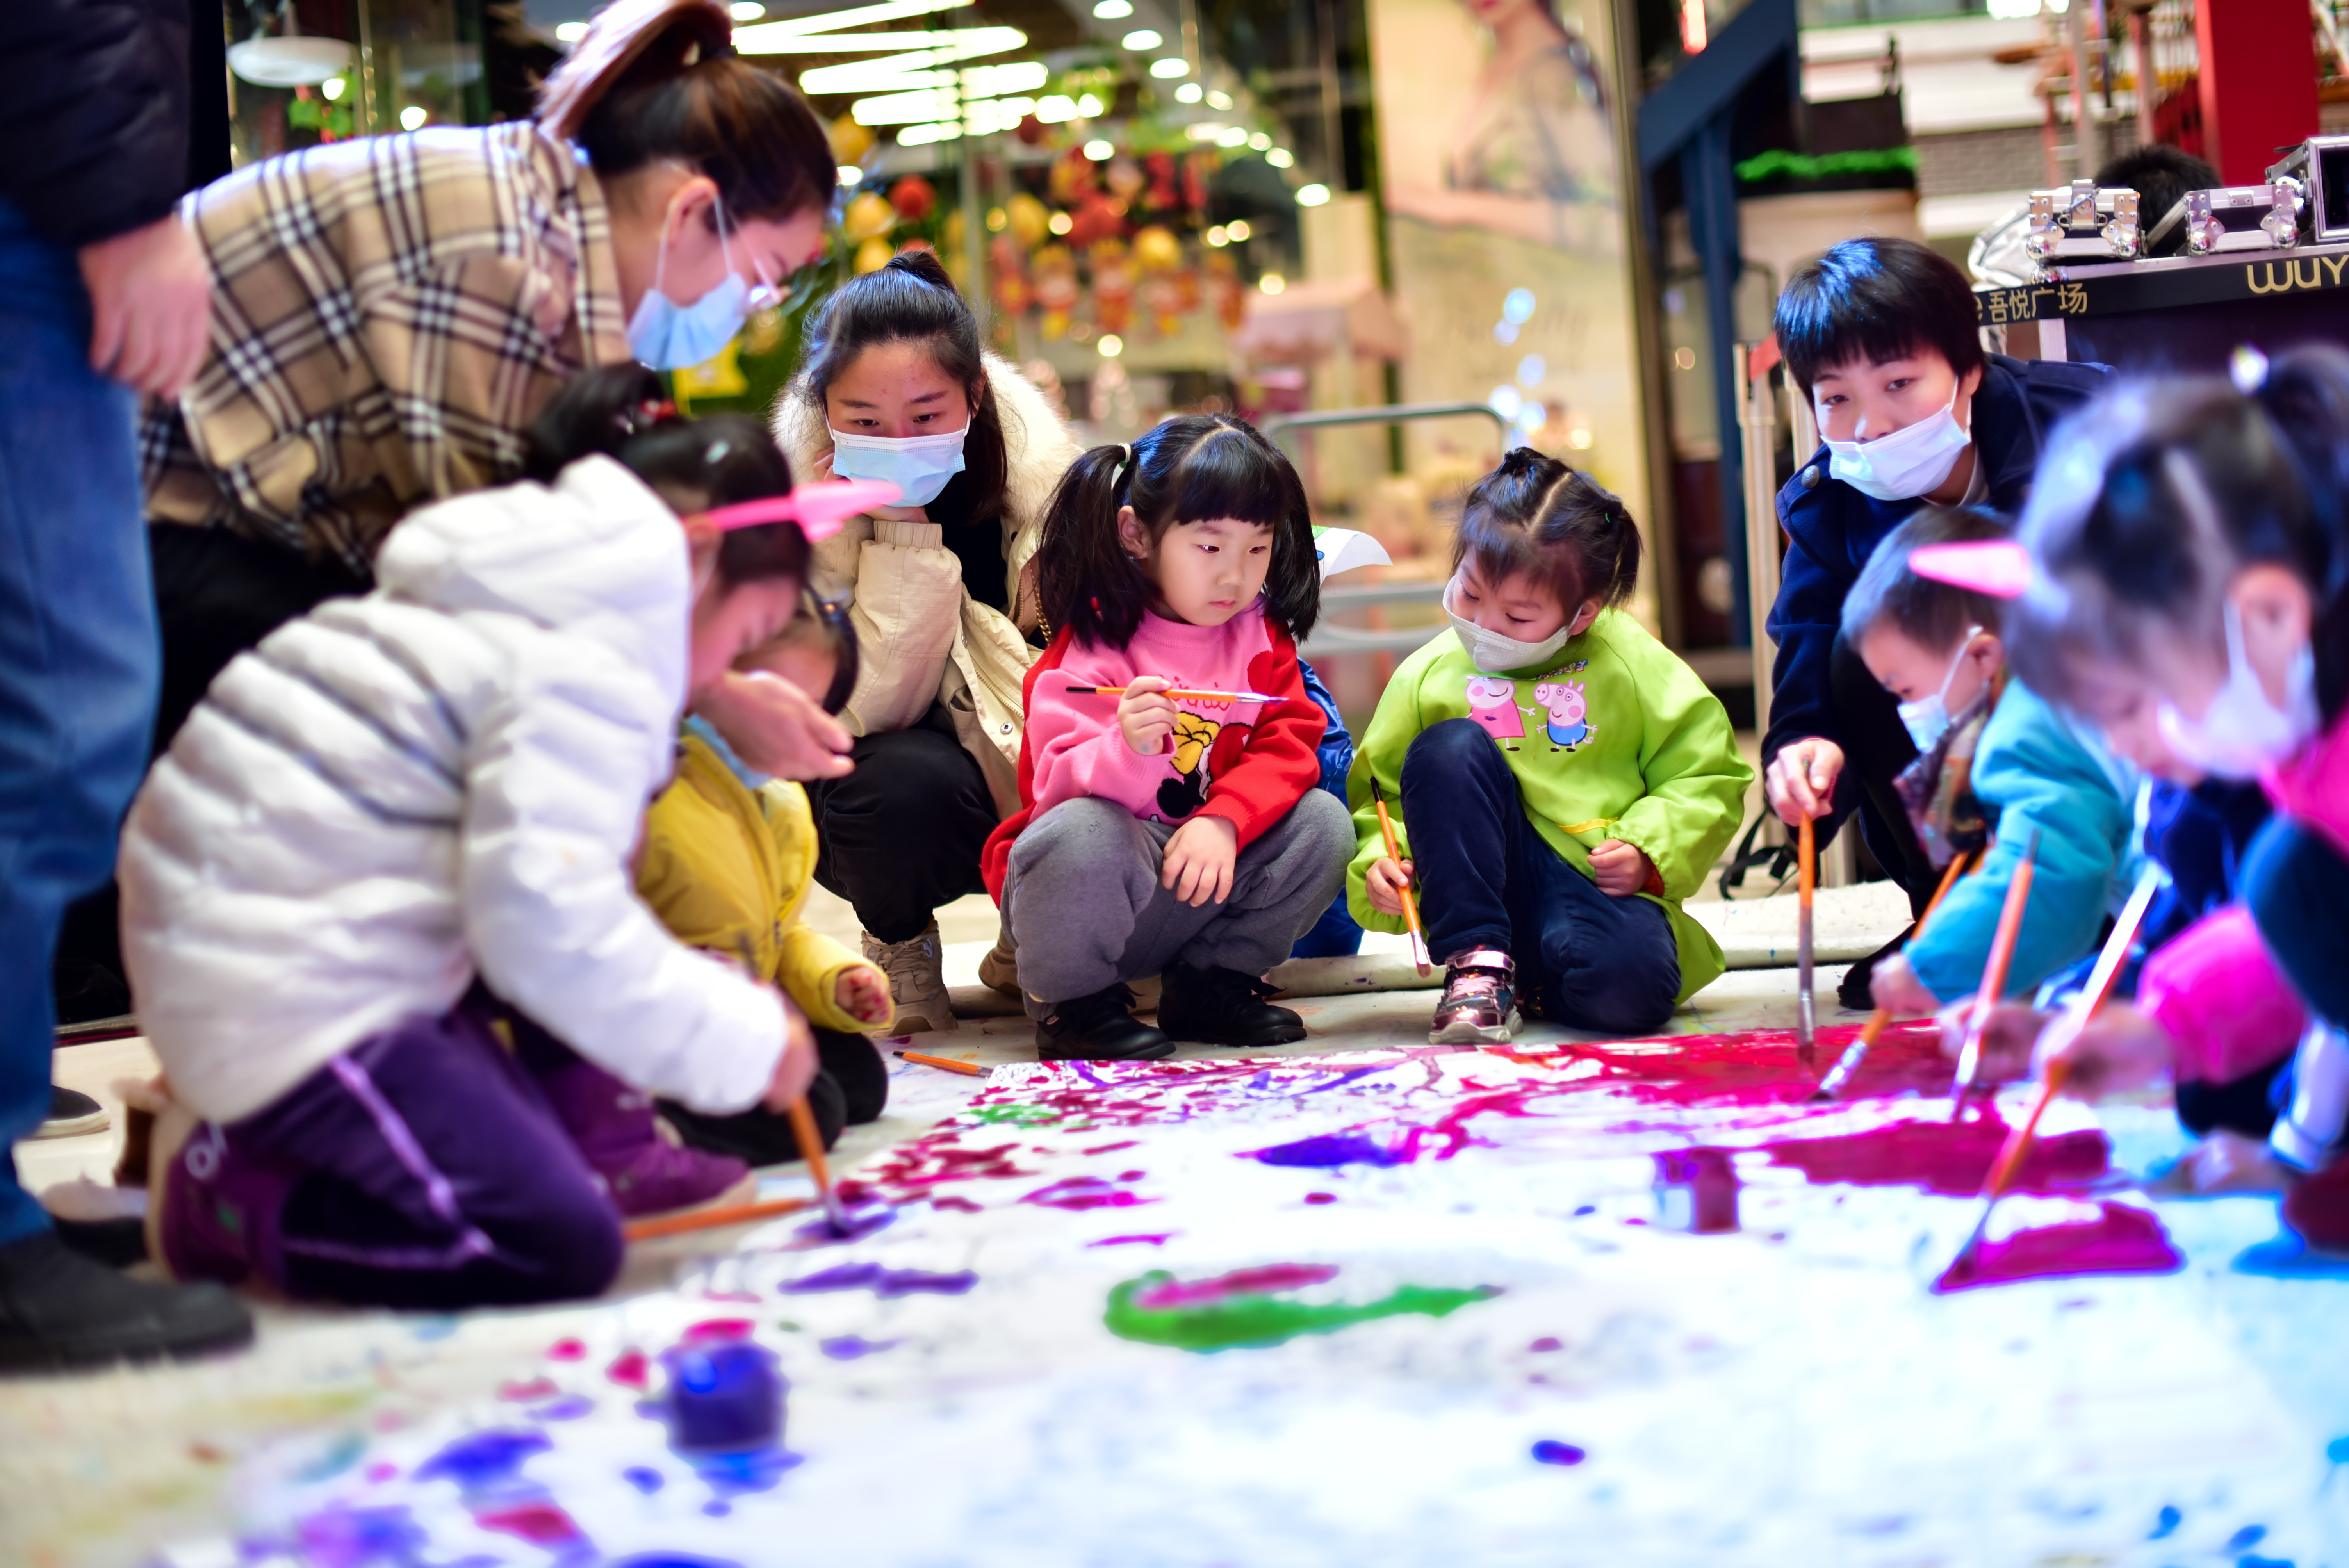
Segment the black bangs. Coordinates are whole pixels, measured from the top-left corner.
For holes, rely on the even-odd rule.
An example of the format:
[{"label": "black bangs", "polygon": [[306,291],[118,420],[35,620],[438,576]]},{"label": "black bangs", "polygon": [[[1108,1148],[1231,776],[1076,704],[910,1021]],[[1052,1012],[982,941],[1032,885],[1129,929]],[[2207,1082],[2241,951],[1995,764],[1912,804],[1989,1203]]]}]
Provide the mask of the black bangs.
[{"label": "black bangs", "polygon": [[1085,453],[1061,483],[1047,516],[1039,558],[1042,604],[1049,620],[1087,645],[1125,647],[1156,592],[1119,540],[1118,513],[1130,504],[1154,541],[1172,526],[1227,519],[1268,526],[1276,535],[1263,595],[1267,617],[1300,643],[1318,621],[1320,573],[1304,487],[1287,458],[1249,424],[1229,416],[1172,417],[1137,438],[1130,448],[1102,447]]},{"label": "black bangs", "polygon": [[1968,279],[1953,263],[1921,243],[1902,239],[1870,237],[1842,242],[1795,272],[1776,304],[1775,328],[1787,367],[1806,397],[1818,375],[1852,363],[1880,364],[1930,348],[1939,354],[1960,377],[1985,364],[1977,332],[1977,309]]}]

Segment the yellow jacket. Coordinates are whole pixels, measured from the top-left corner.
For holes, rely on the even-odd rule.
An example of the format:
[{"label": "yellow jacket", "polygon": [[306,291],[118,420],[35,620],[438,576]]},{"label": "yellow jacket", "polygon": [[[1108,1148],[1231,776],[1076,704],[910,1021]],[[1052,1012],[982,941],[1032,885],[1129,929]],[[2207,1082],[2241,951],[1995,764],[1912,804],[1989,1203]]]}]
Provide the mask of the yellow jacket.
[{"label": "yellow jacket", "polygon": [[636,880],[640,896],[680,942],[751,962],[758,975],[777,984],[817,1026],[851,1033],[888,1026],[863,1023],[836,1005],[836,981],[850,967],[872,967],[844,945],[797,921],[817,863],[818,840],[810,805],[802,785],[776,780],[753,792],[699,736],[684,737],[676,775],[647,813]]}]

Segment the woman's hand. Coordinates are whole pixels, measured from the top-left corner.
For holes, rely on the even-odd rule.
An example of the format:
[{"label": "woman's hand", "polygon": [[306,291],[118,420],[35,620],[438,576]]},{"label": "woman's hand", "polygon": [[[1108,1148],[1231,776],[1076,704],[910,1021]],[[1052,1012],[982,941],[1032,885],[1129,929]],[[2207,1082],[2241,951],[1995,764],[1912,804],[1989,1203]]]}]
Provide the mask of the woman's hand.
[{"label": "woman's hand", "polygon": [[1230,893],[1237,851],[1236,825],[1226,817],[1198,815],[1178,828],[1166,843],[1163,857],[1162,884],[1192,907],[1223,902]]},{"label": "woman's hand", "polygon": [[2069,1041],[2053,1041],[2041,1058],[2042,1072],[2059,1060],[2069,1064],[2065,1095],[2090,1101],[2158,1082],[2172,1071],[2176,1045],[2162,1026],[2133,1003],[2110,1001]]},{"label": "woman's hand", "polygon": [[805,1095],[820,1065],[812,1031],[804,1016],[788,996],[778,992],[784,1016],[784,1047],[761,1102],[767,1109],[778,1113],[786,1112],[792,1102]]},{"label": "woman's hand", "polygon": [[717,728],[740,758],[751,769],[793,781],[843,778],[854,769],[849,755],[854,739],[838,720],[824,713],[819,701],[791,682],[766,671],[732,671],[704,695],[696,710]]},{"label": "woman's hand", "polygon": [[1940,1006],[1940,999],[1920,982],[1904,954],[1892,954],[1878,961],[1871,976],[1872,997],[1877,1006],[1887,1009],[1896,1016],[1916,1016],[1932,1014]]},{"label": "woman's hand", "polygon": [[1818,819],[1829,813],[1837,783],[1845,766],[1845,754],[1836,743],[1815,737],[1790,742],[1775,756],[1765,774],[1765,792],[1770,808],[1791,826],[1806,818]]},{"label": "woman's hand", "polygon": [[147,225],[80,248],[78,262],[92,304],[93,325],[89,358],[92,367],[142,394],[166,398],[175,397],[198,372],[208,346],[211,268],[200,241],[175,212]]},{"label": "woman's hand", "polygon": [[1372,908],[1392,917],[1402,919],[1404,913],[1401,895],[1413,873],[1413,862],[1408,860],[1400,862],[1382,855],[1371,864],[1366,874],[1366,896]]},{"label": "woman's hand", "polygon": [[883,972],[866,964],[844,967],[834,983],[834,1002],[841,1010],[868,1027],[877,1027],[889,1018],[894,1008],[888,982]]},{"label": "woman's hand", "polygon": [[1646,890],[1656,869],[1645,853],[1629,843],[1610,839],[1591,849],[1589,861],[1597,886],[1610,897],[1624,898]]},{"label": "woman's hand", "polygon": [[1162,677],[1144,676],[1130,682],[1117,707],[1118,723],[1130,748],[1140,756],[1160,755],[1177,721],[1179,711],[1172,701],[1157,694],[1172,689],[1172,683]]}]

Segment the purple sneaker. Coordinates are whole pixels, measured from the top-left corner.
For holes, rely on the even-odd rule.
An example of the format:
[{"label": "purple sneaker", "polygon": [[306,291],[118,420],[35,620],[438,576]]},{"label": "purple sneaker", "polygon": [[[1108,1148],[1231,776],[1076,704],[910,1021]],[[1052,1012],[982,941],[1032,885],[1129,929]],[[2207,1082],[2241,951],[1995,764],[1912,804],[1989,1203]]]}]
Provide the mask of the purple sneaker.
[{"label": "purple sneaker", "polygon": [[1504,1044],[1515,1036],[1523,1024],[1514,994],[1514,965],[1509,954],[1496,950],[1469,950],[1447,958],[1445,985],[1427,1037],[1431,1044]]},{"label": "purple sneaker", "polygon": [[273,1257],[278,1222],[294,1179],[288,1172],[238,1152],[217,1124],[197,1121],[192,1113],[172,1103],[158,1113],[151,1147],[146,1228],[149,1254],[175,1282],[211,1280],[236,1285],[256,1274],[273,1285],[280,1276]]},{"label": "purple sneaker", "polygon": [[745,1181],[750,1169],[741,1159],[678,1147],[663,1137],[652,1100],[610,1073],[579,1059],[539,1078],[551,1105],[593,1171],[604,1181],[619,1213],[631,1219],[704,1203]]}]

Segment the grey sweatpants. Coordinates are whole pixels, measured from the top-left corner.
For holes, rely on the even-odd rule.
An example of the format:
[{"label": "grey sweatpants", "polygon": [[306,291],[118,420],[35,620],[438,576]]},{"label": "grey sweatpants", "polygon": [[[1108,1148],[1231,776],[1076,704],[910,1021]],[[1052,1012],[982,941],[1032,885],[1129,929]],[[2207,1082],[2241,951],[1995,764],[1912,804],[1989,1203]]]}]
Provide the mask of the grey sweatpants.
[{"label": "grey sweatpants", "polygon": [[1027,1012],[1041,1022],[1057,1004],[1140,977],[1158,975],[1174,961],[1260,975],[1283,959],[1333,901],[1355,847],[1350,815],[1336,798],[1317,789],[1308,790],[1287,815],[1238,853],[1228,899],[1195,908],[1161,885],[1163,851],[1174,828],[1136,819],[1123,806],[1091,797],[1063,802],[1030,822],[1012,847],[1003,892],[1004,922],[1013,936]]}]

